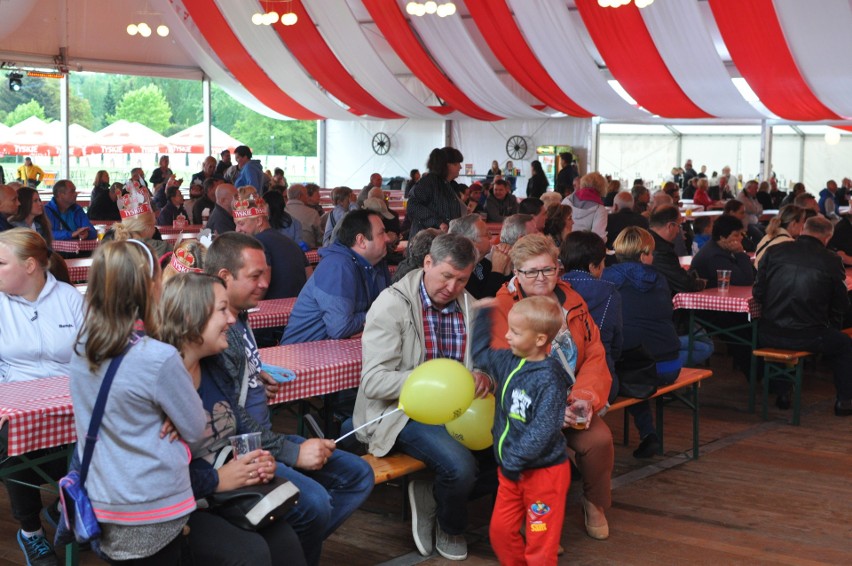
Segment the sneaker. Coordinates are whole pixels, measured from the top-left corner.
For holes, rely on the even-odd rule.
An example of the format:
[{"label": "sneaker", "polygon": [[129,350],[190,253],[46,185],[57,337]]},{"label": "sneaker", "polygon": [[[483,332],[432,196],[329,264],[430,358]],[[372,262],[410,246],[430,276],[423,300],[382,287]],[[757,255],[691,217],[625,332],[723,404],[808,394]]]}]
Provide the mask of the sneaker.
[{"label": "sneaker", "polygon": [[660,447],[659,439],[656,434],[652,433],[645,437],[641,442],[638,448],[633,452],[633,456],[638,459],[650,458],[658,454]]},{"label": "sneaker", "polygon": [[31,537],[25,537],[20,529],[17,533],[17,541],[25,556],[27,566],[58,566],[59,562],[58,558],[50,544],[43,534],[38,534]]},{"label": "sneaker", "polygon": [[834,410],[836,416],[852,416],[852,400],[837,400],[835,406]]},{"label": "sneaker", "polygon": [[431,482],[420,480],[414,480],[409,483],[408,493],[412,516],[412,531],[415,544],[421,555],[428,556],[432,554],[433,548],[432,534],[434,530],[437,505],[433,495]]},{"label": "sneaker", "polygon": [[436,549],[440,555],[449,560],[458,561],[464,560],[468,557],[466,538],[462,535],[450,535],[444,532],[438,524],[436,530]]}]

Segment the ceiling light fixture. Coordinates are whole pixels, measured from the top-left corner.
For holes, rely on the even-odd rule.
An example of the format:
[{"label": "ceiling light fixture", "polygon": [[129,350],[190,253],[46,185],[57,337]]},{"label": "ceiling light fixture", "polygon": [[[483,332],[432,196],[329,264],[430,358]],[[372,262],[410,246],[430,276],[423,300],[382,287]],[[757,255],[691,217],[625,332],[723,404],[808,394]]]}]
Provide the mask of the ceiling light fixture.
[{"label": "ceiling light fixture", "polygon": [[406,10],[408,14],[413,16],[436,15],[443,18],[455,14],[457,10],[456,5],[452,2],[447,2],[439,4],[432,0],[425,2],[426,3],[413,1],[407,3]]},{"label": "ceiling light fixture", "polygon": [[14,92],[19,92],[22,88],[22,80],[23,76],[21,73],[13,72],[8,74],[9,82],[9,89]]},{"label": "ceiling light fixture", "polygon": [[[616,8],[630,4],[631,0],[598,0],[598,6],[605,8]],[[635,0],[636,6],[641,9],[650,6],[655,0]]]},{"label": "ceiling light fixture", "polygon": [[[272,25],[279,21],[285,26],[290,26],[295,25],[298,21],[298,15],[292,11],[290,4],[292,0],[270,0],[261,3],[263,8],[268,11],[262,13],[260,12],[252,14],[251,20],[254,25]],[[273,9],[269,9],[271,4],[282,4],[283,2],[285,10],[279,17],[279,13]]]},{"label": "ceiling light fixture", "polygon": [[[132,23],[126,26],[126,33],[131,36],[140,36],[146,38],[150,37],[152,35],[153,31],[150,25],[144,21],[139,23]],[[170,30],[168,26],[164,24],[157,25],[156,31],[157,35],[164,38],[168,36],[170,32]],[[146,13],[140,13],[144,15]]]}]

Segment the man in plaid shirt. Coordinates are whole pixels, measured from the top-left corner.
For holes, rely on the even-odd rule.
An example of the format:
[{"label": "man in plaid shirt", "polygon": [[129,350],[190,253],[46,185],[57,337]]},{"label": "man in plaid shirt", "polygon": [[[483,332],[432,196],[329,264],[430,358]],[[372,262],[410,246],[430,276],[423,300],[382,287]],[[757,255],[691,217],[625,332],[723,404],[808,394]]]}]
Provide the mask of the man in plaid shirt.
[{"label": "man in plaid shirt", "polygon": [[[412,371],[423,362],[437,358],[452,358],[472,369],[470,334],[473,322],[472,296],[465,292],[465,286],[476,263],[477,255],[472,241],[460,235],[445,234],[435,237],[422,269],[414,270],[380,294],[368,312],[362,340],[363,355],[362,374],[353,420],[355,427],[396,409],[401,388]],[[375,456],[383,456],[396,449],[425,462],[437,474],[434,482],[412,481],[409,488],[413,519],[412,526],[416,546],[423,556],[431,555],[434,546],[446,559],[463,560],[468,556],[464,533],[467,523],[466,503],[470,497],[496,488],[496,467],[491,449],[473,453],[451,437],[443,426],[427,425],[410,420],[403,412],[397,412],[360,431],[358,437]],[[484,396],[490,383],[487,376],[474,371],[477,395]]]}]

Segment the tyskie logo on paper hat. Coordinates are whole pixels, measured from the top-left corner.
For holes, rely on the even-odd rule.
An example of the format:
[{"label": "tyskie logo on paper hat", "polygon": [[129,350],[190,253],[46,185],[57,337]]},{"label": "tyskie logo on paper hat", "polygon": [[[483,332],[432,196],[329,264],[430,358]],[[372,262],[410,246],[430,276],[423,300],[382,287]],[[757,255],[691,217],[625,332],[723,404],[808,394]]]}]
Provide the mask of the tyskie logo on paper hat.
[{"label": "tyskie logo on paper hat", "polygon": [[140,215],[148,212],[152,212],[147,189],[134,182],[130,182],[126,185],[127,193],[117,199],[117,204],[121,218],[125,219]]},{"label": "tyskie logo on paper hat", "polygon": [[189,272],[198,273],[202,272],[204,270],[194,267],[197,265],[195,256],[187,248],[179,248],[173,253],[170,264],[177,271],[183,273]]},{"label": "tyskie logo on paper hat", "polygon": [[235,199],[233,203],[233,217],[236,219],[244,219],[253,218],[261,216],[267,216],[267,210],[265,201],[259,197],[250,197],[246,199]]}]

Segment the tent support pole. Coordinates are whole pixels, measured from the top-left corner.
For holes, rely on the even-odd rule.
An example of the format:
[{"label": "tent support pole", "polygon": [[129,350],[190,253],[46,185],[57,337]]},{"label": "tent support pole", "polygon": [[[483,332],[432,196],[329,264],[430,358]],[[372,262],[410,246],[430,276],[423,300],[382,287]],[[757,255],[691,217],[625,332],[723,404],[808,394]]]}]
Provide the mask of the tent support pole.
[{"label": "tent support pole", "polygon": [[761,120],[761,136],[760,159],[760,181],[768,181],[772,171],[772,165],[771,161],[773,137],[772,126],[765,120]]},{"label": "tent support pole", "polygon": [[59,178],[70,178],[70,163],[69,152],[70,148],[69,123],[69,74],[65,72],[60,80],[60,119],[62,128],[61,133],[62,137],[61,142],[62,148]]},{"label": "tent support pole", "polygon": [[317,153],[319,160],[319,164],[318,168],[319,176],[318,183],[320,187],[326,187],[326,168],[327,162],[326,158],[327,134],[327,122],[324,118],[323,120],[318,120],[317,135]]},{"label": "tent support pole", "polygon": [[205,154],[209,156],[213,154],[212,135],[212,122],[211,99],[211,85],[209,77],[205,75],[202,78],[202,102],[203,112],[204,134],[204,140]]},{"label": "tent support pole", "polygon": [[[589,156],[587,160],[588,169],[587,172],[594,171],[599,171],[600,145],[600,127],[601,121],[600,117],[596,116],[591,118],[591,123],[589,143]],[[581,170],[580,174],[584,174]]]}]

